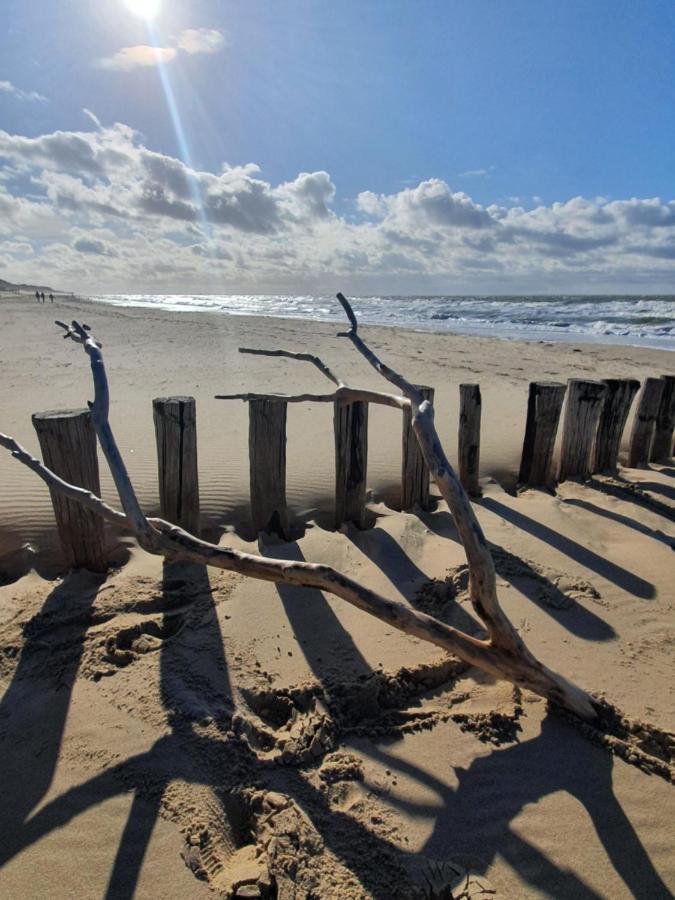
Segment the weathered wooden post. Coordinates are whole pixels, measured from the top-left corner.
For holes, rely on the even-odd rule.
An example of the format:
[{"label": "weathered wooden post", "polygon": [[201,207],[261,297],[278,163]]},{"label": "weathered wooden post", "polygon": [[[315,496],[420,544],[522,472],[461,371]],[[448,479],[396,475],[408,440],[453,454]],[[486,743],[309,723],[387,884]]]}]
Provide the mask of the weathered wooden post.
[{"label": "weathered wooden post", "polygon": [[594,472],[615,472],[617,467],[619,450],[622,436],[632,403],[640,385],[639,381],[632,379],[603,379],[606,389],[596,440]]},{"label": "weathered wooden post", "polygon": [[530,486],[543,486],[552,484],[555,480],[553,469],[553,456],[559,421],[566,389],[566,385],[556,382],[532,382],[529,386],[527,416],[518,483]]},{"label": "weathered wooden post", "polygon": [[638,398],[638,405],[631,432],[629,445],[628,462],[629,467],[646,466],[650,459],[655,431],[656,421],[665,387],[664,379],[653,377],[647,377]]},{"label": "weathered wooden post", "polygon": [[359,401],[346,403],[334,402],[335,459],[336,467],[335,508],[335,523],[338,528],[346,521],[351,521],[361,528],[365,527],[365,519],[367,456],[368,402]]},{"label": "weathered wooden post", "polygon": [[675,376],[664,375],[662,377],[665,383],[661,401],[656,419],[655,432],[650,459],[655,461],[668,459],[672,455],[673,441],[673,433],[675,425]]},{"label": "weathered wooden post", "polygon": [[563,427],[559,473],[559,480],[563,482],[566,478],[576,476],[587,477],[592,473],[594,458],[594,443],[604,398],[606,387],[602,382],[570,379],[568,385],[566,409]]},{"label": "weathered wooden post", "polygon": [[[429,505],[429,487],[430,475],[411,424],[412,416],[411,412],[409,408],[403,410],[402,449],[401,508],[406,511],[412,511],[417,504],[423,509],[427,509]],[[426,386],[417,385],[418,390],[422,393],[423,397],[433,403],[434,393],[434,388]]]},{"label": "weathered wooden post", "polygon": [[[87,489],[100,497],[100,487],[95,434],[88,409],[47,411],[33,414],[32,421],[38,436],[42,455],[46,466],[65,481]],[[107,567],[104,536],[103,520],[92,511],[81,505],[65,498],[62,494],[50,489],[51,497],[59,536],[65,560],[69,568],[83,568],[102,573]]]},{"label": "weathered wooden post", "polygon": [[249,444],[251,515],[255,532],[275,533],[287,540],[290,536],[289,521],[286,499],[286,437],[287,403],[281,400],[251,399],[249,403]]},{"label": "weathered wooden post", "polygon": [[198,476],[196,425],[196,406],[194,397],[177,396],[153,399],[153,415],[156,437],[161,517],[198,536],[200,514]]},{"label": "weathered wooden post", "polygon": [[459,474],[461,483],[470,496],[480,497],[482,493],[479,484],[480,431],[481,419],[481,396],[479,384],[460,384],[459,388],[460,396],[460,404],[458,438],[458,444]]}]

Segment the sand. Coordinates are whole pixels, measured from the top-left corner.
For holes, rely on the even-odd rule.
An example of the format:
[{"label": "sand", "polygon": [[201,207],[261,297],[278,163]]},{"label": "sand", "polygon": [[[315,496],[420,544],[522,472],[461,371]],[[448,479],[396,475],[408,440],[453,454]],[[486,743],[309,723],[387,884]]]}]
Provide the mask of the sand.
[{"label": "sand", "polygon": [[[3,454],[0,464],[0,667],[0,753],[4,784],[0,806],[0,895],[11,897],[138,897],[277,896],[283,898],[447,897],[514,897],[668,897],[674,886],[671,784],[599,746],[529,693],[516,691],[320,592],[262,584],[225,573],[160,563],[127,538],[115,537],[116,568],[104,577],[81,572],[61,576],[48,493],[33,475]],[[484,399],[482,466],[484,497],[475,508],[495,553],[502,606],[542,660],[664,736],[675,727],[672,681],[675,468],[667,465],[619,472],[661,504],[649,509],[641,496],[616,496],[570,481],[556,493],[514,492],[529,380],[656,375],[673,370],[668,352],[612,346],[522,343],[371,328],[366,331],[375,348],[412,379],[436,386],[439,428],[454,459],[458,381],[480,381]],[[26,298],[2,298],[0,427],[37,453],[30,412],[83,404],[92,394],[83,351],[59,339],[52,319],[82,317],[104,343],[112,395],[111,420],[146,512],[158,506],[151,398],[174,393],[196,395],[201,496],[206,532],[225,545],[257,551],[248,520],[247,418],[244,403],[213,401],[213,393],[246,390],[325,390],[316,371],[298,363],[239,356],[238,345],[311,349],[354,382],[381,387],[330,324],[118,309],[72,301],[39,306]],[[396,512],[401,418],[388,408],[371,413],[369,473],[371,528],[331,530],[332,410],[310,404],[289,414],[289,495],[298,540],[261,545],[268,555],[330,563],[376,589],[465,628],[475,627],[467,603],[464,558],[445,506],[420,516]],[[634,739],[652,752],[653,737],[638,728]],[[103,494],[115,500],[106,475]]]}]

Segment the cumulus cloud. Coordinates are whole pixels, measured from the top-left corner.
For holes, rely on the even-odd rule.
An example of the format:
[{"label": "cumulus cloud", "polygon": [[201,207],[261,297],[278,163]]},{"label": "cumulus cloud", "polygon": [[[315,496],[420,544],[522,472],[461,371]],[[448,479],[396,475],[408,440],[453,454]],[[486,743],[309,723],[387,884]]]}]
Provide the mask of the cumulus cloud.
[{"label": "cumulus cloud", "polygon": [[38,102],[47,102],[47,98],[41,94],[35,91],[26,91],[17,87],[9,81],[5,80],[0,80],[0,93],[4,93],[10,95],[14,98],[21,101]]},{"label": "cumulus cloud", "polygon": [[165,48],[146,45],[138,45],[122,48],[110,57],[100,59],[97,64],[99,68],[115,71],[131,71],[138,68],[153,66],[158,63],[169,62],[175,58],[177,52],[175,48],[169,47]]},{"label": "cumulus cloud", "polygon": [[7,277],[27,280],[26,259],[59,283],[110,290],[326,290],[331,284],[367,291],[408,292],[594,290],[614,284],[668,285],[675,275],[675,202],[656,198],[617,200],[574,198],[547,206],[483,205],[439,179],[430,178],[390,194],[362,191],[346,217],[335,212],[336,189],[328,171],[304,172],[280,184],[269,183],[256,165],[222,166],[218,172],[193,169],[180,160],[146,147],[138,134],[123,124],[104,126],[93,116],[94,131],[56,132],[31,138],[0,131],[0,238]]},{"label": "cumulus cloud", "polygon": [[198,28],[196,29],[184,29],[178,36],[176,43],[179,48],[189,54],[213,54],[219,52],[225,45],[226,41],[225,36],[221,31],[211,28]]}]

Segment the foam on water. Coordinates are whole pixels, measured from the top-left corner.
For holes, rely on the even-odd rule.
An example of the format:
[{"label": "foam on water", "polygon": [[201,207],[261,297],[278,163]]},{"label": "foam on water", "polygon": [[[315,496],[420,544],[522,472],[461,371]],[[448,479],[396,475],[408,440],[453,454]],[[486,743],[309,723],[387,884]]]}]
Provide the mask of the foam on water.
[{"label": "foam on water", "polygon": [[[453,296],[383,296],[353,297],[359,319],[365,323],[441,332],[458,332],[516,339],[581,340],[675,349],[675,295],[645,296]],[[91,300],[122,306],[150,307],[178,311],[205,311],[236,315],[259,315],[332,321],[344,320],[342,312],[335,298],[323,295],[296,295],[111,294],[91,296]]]}]

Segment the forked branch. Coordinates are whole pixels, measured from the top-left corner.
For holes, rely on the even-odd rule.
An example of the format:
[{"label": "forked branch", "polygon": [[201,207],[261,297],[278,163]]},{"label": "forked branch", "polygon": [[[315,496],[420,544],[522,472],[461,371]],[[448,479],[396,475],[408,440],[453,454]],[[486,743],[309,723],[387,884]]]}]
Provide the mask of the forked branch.
[{"label": "forked branch", "polygon": [[498,604],[494,568],[483,533],[460,483],[447,460],[433,424],[433,408],[408,381],[380,361],[359,336],[357,320],[346,298],[338,295],[352,326],[346,335],[378,372],[403,392],[402,397],[346,387],[317,357],[285,351],[264,351],[262,355],[282,356],[311,362],[338,387],[333,397],[363,399],[400,407],[412,406],[413,427],[431,472],[454,517],[469,563],[471,597],[475,610],[487,627],[489,640],[480,640],[405,605],[384,597],[329,566],[272,559],[225,548],[201,540],[183,530],[160,519],[148,519],[142,513],[108,420],[109,402],[108,385],[101,346],[85,327],[74,321],[70,326],[59,323],[69,338],[82,345],[90,358],[95,396],[90,406],[93,425],[115,482],[124,512],[120,513],[90,493],[63,481],[27,453],[10,437],[2,435],[0,442],[16,459],[36,472],[50,487],[91,508],[109,520],[130,528],[145,549],[170,559],[182,559],[229,570],[263,580],[315,588],[333,594],[402,631],[436,645],[495,676],[527,688],[589,721],[598,716],[598,706],[588,694],[541,664],[526,647]]}]

